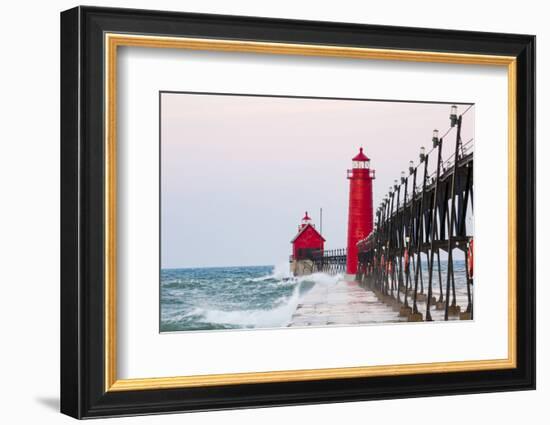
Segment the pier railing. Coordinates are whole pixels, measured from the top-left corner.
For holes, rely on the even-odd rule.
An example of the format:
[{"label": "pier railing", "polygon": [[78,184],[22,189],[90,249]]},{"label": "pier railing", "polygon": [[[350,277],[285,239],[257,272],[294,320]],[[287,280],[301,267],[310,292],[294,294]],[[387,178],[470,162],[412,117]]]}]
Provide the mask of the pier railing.
[{"label": "pier railing", "polygon": [[347,253],[347,249],[317,250],[305,249],[301,250],[299,249],[295,258],[292,254],[289,259],[291,261],[310,261],[312,264],[312,272],[323,272],[329,274],[336,274],[345,272],[346,267]]}]

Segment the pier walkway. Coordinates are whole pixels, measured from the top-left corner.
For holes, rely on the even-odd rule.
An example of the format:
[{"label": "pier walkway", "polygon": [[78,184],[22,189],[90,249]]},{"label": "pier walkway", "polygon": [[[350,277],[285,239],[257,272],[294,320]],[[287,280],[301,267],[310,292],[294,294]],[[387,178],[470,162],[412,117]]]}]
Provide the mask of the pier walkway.
[{"label": "pier walkway", "polygon": [[[398,301],[393,297],[368,288],[355,281],[340,280],[334,285],[326,285],[318,284],[305,294],[292,317],[289,327],[321,326],[332,325],[356,325],[382,323],[406,322],[408,318],[399,314],[402,300]],[[435,302],[431,304],[430,310],[434,320],[444,320],[444,310],[436,308]],[[468,299],[465,287],[457,291],[457,303],[464,305]],[[426,309],[426,295],[418,294],[417,304],[420,311]],[[459,319],[459,315],[450,315],[449,320]],[[433,296],[440,297],[439,292],[435,289]]]},{"label": "pier walkway", "polygon": [[372,290],[361,287],[358,282],[341,280],[334,285],[324,285],[318,284],[305,294],[291,319],[289,327],[300,326],[353,325],[387,322],[405,321],[406,317],[400,318],[396,312],[389,306],[381,302]]}]

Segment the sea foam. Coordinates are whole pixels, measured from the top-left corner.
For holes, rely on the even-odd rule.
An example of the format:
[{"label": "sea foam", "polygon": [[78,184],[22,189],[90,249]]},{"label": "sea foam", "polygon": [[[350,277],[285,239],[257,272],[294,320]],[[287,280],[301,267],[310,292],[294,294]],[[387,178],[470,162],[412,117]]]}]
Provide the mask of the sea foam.
[{"label": "sea foam", "polygon": [[285,276],[282,281],[278,279],[278,284],[295,285],[291,296],[282,297],[275,302],[273,308],[269,309],[257,309],[228,311],[219,309],[199,308],[193,310],[192,315],[201,316],[204,321],[221,325],[227,325],[245,328],[262,328],[285,327],[289,324],[303,294],[302,286],[310,282],[309,289],[315,285],[330,286],[335,285],[342,277],[342,275],[330,275],[323,273],[315,273],[310,275],[294,278],[287,275],[280,271],[275,271],[271,275],[258,278],[254,281],[269,280],[275,280],[274,276]]}]

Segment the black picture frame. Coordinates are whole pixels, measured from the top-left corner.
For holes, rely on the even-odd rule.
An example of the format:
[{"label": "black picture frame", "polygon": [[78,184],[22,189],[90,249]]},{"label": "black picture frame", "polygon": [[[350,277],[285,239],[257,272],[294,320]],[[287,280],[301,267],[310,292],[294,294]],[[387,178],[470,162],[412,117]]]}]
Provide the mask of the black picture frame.
[{"label": "black picture frame", "polygon": [[[530,35],[490,33],[261,18],[91,7],[77,7],[61,13],[61,412],[76,418],[81,418],[306,404],[535,389],[535,37]],[[104,32],[131,33],[304,44],[515,56],[517,60],[517,367],[512,369],[286,382],[114,392],[105,391],[104,292],[104,181],[105,174],[103,137],[104,133]]]}]

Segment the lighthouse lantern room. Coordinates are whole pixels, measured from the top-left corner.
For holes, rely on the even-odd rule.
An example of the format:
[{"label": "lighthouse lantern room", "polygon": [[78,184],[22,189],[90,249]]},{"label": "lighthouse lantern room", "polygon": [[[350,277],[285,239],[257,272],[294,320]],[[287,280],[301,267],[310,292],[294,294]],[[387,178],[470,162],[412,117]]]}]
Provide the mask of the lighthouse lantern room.
[{"label": "lighthouse lantern room", "polygon": [[347,177],[350,181],[348,221],[347,256],[346,272],[350,275],[355,275],[357,271],[358,255],[357,243],[368,236],[373,231],[373,206],[372,181],[375,177],[375,171],[370,169],[370,159],[364,154],[362,146],[357,154],[352,160],[352,169],[348,170]]}]

